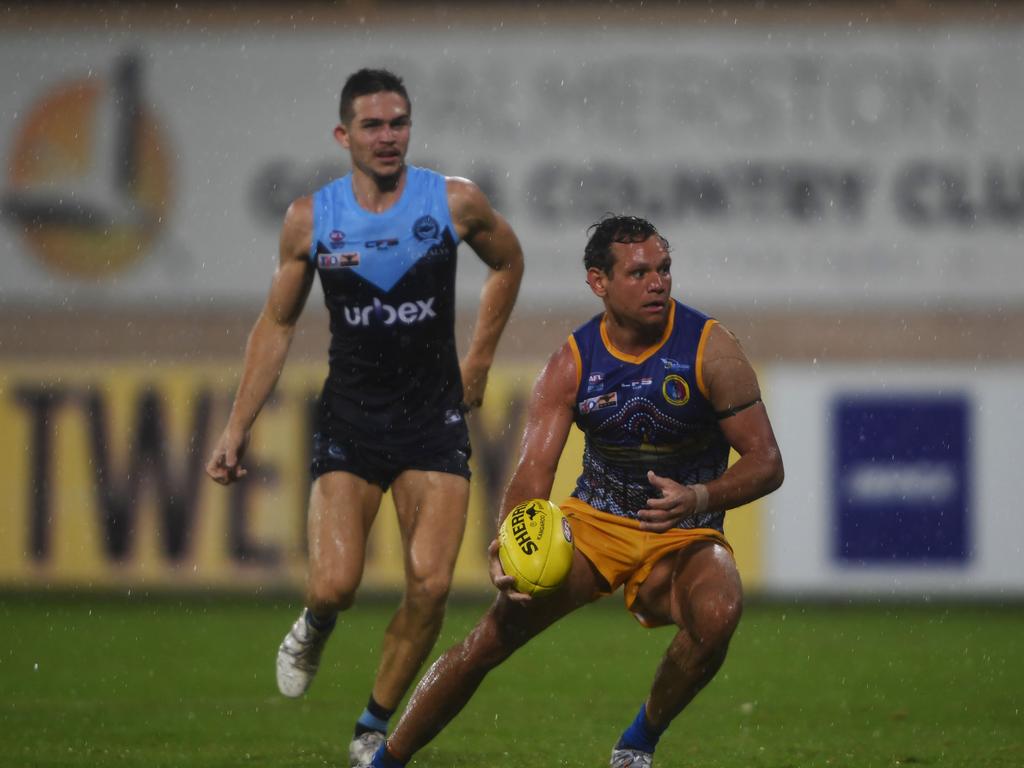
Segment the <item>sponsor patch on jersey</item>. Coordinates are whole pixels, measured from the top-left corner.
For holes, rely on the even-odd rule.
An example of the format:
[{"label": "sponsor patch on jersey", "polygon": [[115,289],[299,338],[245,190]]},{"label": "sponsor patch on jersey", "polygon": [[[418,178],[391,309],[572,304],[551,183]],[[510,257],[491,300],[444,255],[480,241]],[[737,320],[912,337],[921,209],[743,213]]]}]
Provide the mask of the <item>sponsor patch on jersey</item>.
[{"label": "sponsor patch on jersey", "polygon": [[653,379],[650,377],[643,377],[639,379],[628,383],[624,386],[634,389],[637,389],[649,386],[653,383]]},{"label": "sponsor patch on jersey", "polygon": [[392,247],[396,247],[399,243],[399,238],[382,238],[384,239],[370,240],[364,242],[366,248],[381,250],[386,250]]},{"label": "sponsor patch on jersey", "polygon": [[586,399],[579,403],[578,407],[581,414],[587,414],[593,411],[613,407],[617,405],[617,392],[609,392],[601,395]]},{"label": "sponsor patch on jersey", "polygon": [[342,252],[340,253],[324,253],[318,254],[318,263],[320,268],[325,269],[351,268],[359,265],[360,261],[360,252]]},{"label": "sponsor patch on jersey", "polygon": [[346,322],[351,326],[370,326],[378,323],[387,326],[398,324],[410,325],[422,322],[437,316],[433,306],[436,297],[430,297],[424,300],[417,299],[414,301],[404,302],[397,306],[384,303],[375,298],[371,304],[360,307],[345,306],[343,310]]},{"label": "sponsor patch on jersey", "polygon": [[439,223],[431,215],[424,215],[416,220],[412,227],[412,231],[415,238],[420,241],[434,240],[439,237],[440,229]]},{"label": "sponsor patch on jersey", "polygon": [[461,411],[457,409],[450,409],[445,411],[444,416],[444,423],[447,425],[451,425],[459,423],[463,421],[463,417]]},{"label": "sponsor patch on jersey", "polygon": [[664,379],[662,385],[662,393],[666,401],[671,404],[677,406],[685,405],[690,400],[690,391],[689,386],[685,379],[678,375],[674,374],[669,374]]},{"label": "sponsor patch on jersey", "polygon": [[684,372],[689,371],[691,366],[688,364],[679,362],[669,358],[660,358],[665,370],[672,372]]}]

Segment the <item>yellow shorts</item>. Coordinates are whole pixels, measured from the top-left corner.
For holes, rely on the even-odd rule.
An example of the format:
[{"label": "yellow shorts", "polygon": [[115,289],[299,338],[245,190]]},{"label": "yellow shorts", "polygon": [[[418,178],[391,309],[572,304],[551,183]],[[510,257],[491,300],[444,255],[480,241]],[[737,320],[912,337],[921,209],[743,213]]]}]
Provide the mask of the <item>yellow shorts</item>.
[{"label": "yellow shorts", "polygon": [[576,547],[595,567],[609,585],[608,594],[614,592],[620,585],[624,585],[625,608],[631,611],[639,589],[657,562],[667,555],[701,542],[710,541],[720,544],[732,552],[731,547],[723,534],[717,530],[708,528],[686,529],[674,528],[662,533],[641,531],[639,521],[602,512],[575,498],[570,498],[559,505],[570,522]]}]

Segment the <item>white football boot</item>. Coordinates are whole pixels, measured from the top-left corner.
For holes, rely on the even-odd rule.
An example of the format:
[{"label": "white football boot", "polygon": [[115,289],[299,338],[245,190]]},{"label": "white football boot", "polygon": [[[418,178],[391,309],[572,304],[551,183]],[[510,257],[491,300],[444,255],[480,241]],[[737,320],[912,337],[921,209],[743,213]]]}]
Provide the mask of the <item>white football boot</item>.
[{"label": "white football boot", "polygon": [[377,731],[368,731],[354,738],[349,745],[349,764],[351,768],[356,768],[370,765],[375,754],[386,738],[384,733]]},{"label": "white football boot", "polygon": [[633,749],[613,749],[610,762],[610,768],[652,768],[653,764],[653,754]]},{"label": "white football boot", "polygon": [[307,622],[304,609],[280,645],[276,661],[276,678],[279,691],[286,697],[295,698],[304,694],[309,687],[317,671],[323,649],[332,630],[321,631],[314,628]]}]

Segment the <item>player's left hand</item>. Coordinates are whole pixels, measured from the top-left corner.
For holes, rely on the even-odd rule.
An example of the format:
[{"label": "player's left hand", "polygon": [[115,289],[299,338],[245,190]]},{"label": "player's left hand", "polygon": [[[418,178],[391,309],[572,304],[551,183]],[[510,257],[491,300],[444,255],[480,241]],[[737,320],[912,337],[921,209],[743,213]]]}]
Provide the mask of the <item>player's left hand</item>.
[{"label": "player's left hand", "polygon": [[498,553],[500,545],[496,537],[490,544],[488,549],[489,571],[492,582],[498,590],[514,603],[526,604],[532,601],[532,596],[519,592],[515,588],[515,579],[503,571]]},{"label": "player's left hand", "polygon": [[647,499],[647,508],[638,510],[637,514],[641,524],[641,530],[656,532],[663,532],[672,528],[695,512],[697,501],[696,494],[690,487],[657,475],[652,471],[648,471],[648,480],[661,495],[657,498]]},{"label": "player's left hand", "polygon": [[490,367],[488,364],[467,357],[460,364],[460,369],[464,393],[464,403],[470,408],[479,408],[482,404]]}]

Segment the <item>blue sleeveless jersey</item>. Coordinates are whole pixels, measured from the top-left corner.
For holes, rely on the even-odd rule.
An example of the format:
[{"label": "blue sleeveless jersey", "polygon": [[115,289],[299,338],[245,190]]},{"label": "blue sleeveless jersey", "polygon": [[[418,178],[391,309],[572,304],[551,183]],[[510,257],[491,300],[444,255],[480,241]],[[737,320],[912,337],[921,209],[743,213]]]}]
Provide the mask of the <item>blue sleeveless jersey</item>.
[{"label": "blue sleeveless jersey", "polygon": [[[684,484],[707,482],[721,475],[728,465],[729,447],[706,395],[702,375],[702,353],[705,340],[715,320],[690,307],[673,300],[665,333],[657,344],[636,357],[614,350],[605,332],[602,313],[573,332],[568,341],[576,356],[579,377],[574,420],[585,436],[583,469],[572,495],[599,511],[631,518],[658,494],[646,478],[647,470]],[[712,528],[722,531],[724,512],[708,512],[680,523],[680,528]]]},{"label": "blue sleeveless jersey", "polygon": [[330,317],[331,339],[328,375],[322,395],[331,412],[364,439],[373,440],[387,434],[399,442],[415,442],[422,431],[461,419],[462,386],[454,336],[454,290],[458,239],[449,212],[445,177],[429,170],[408,166],[404,190],[395,205],[381,213],[368,212],[359,206],[353,193],[351,173],[325,186],[313,195],[314,233],[310,256],[317,268]]}]

